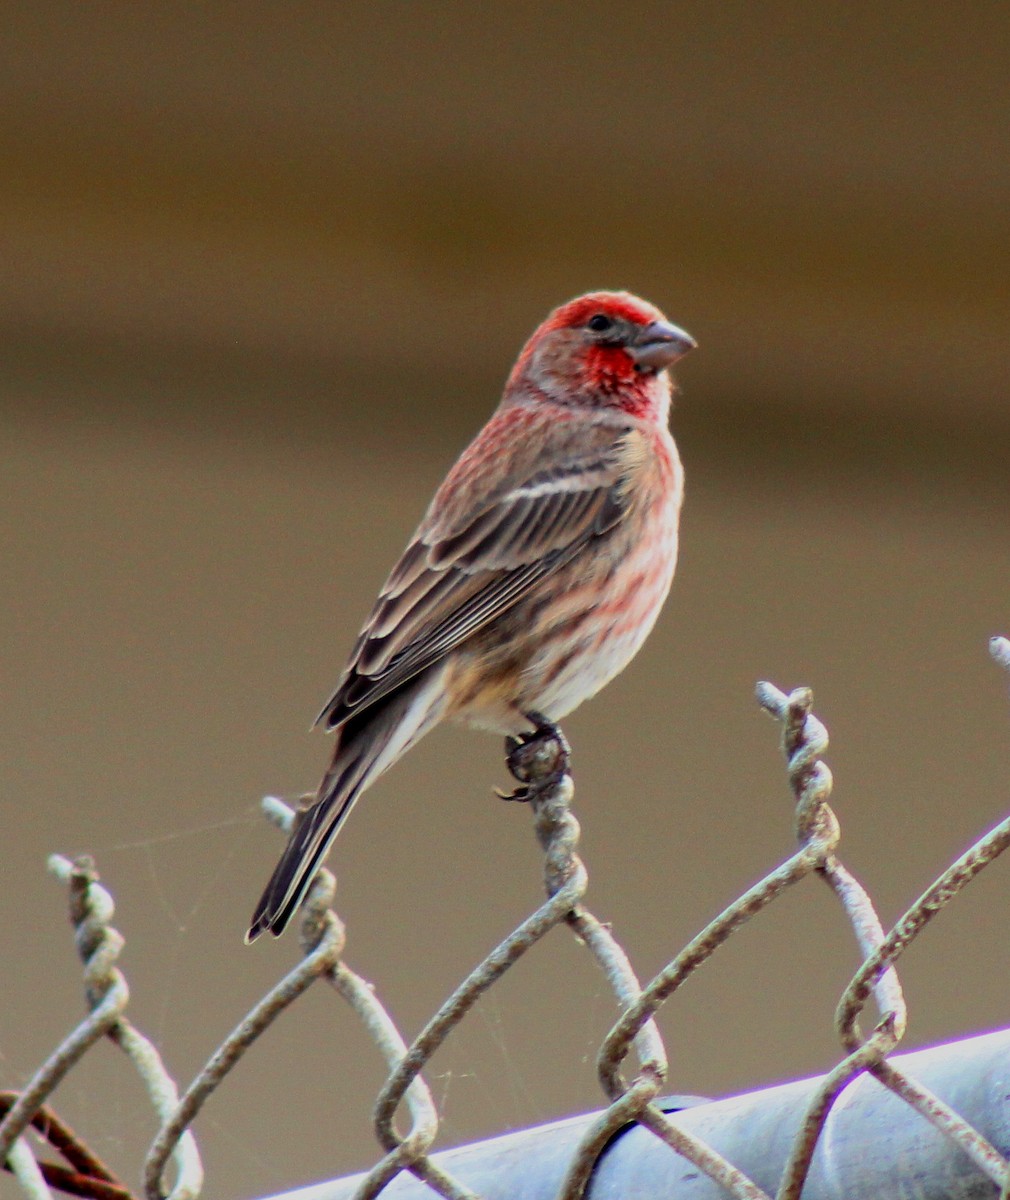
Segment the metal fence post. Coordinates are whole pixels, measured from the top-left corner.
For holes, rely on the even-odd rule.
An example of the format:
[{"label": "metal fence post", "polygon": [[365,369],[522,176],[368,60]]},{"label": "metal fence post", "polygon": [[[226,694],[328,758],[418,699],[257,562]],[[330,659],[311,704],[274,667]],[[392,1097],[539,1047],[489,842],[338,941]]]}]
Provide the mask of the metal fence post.
[{"label": "metal fence post", "polygon": [[[951,1141],[870,1076],[863,1075],[844,1092],[827,1120],[803,1194],[805,1200],[874,1200],[899,1196],[927,1200],[990,1200],[1000,1189]],[[807,1079],[685,1109],[674,1120],[718,1149],[773,1196],[809,1097],[821,1080]],[[553,1200],[575,1147],[594,1113],[434,1154],[431,1158],[485,1200]],[[1010,1033],[1009,1029],[890,1058],[891,1062],[936,1093],[1005,1154],[1010,1148]],[[586,1200],[724,1200],[725,1193],[711,1180],[641,1127],[631,1125],[616,1137],[602,1155],[587,1192]],[[357,1175],[288,1192],[268,1200],[350,1200],[365,1176]],[[404,1172],[382,1192],[390,1200],[430,1200],[434,1193],[421,1182]]]}]

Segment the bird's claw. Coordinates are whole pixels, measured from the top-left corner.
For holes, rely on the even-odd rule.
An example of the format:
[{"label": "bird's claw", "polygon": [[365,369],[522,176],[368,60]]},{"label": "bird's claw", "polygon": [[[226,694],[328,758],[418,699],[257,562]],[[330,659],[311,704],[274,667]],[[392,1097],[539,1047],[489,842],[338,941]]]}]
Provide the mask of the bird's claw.
[{"label": "bird's claw", "polygon": [[501,800],[511,802],[529,802],[531,795],[531,788],[527,785],[520,785],[511,791],[507,792],[499,788],[494,788],[494,794]]},{"label": "bird's claw", "polygon": [[524,714],[533,726],[531,732],[505,738],[506,767],[521,786],[508,793],[496,789],[497,796],[506,801],[529,802],[535,790],[559,781],[570,770],[570,746],[559,727],[541,713],[532,712]]}]

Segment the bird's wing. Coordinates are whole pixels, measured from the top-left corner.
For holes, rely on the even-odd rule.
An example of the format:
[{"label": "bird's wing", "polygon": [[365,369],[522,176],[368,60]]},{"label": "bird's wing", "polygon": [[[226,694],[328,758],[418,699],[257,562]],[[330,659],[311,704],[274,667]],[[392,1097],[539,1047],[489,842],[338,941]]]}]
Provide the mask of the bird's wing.
[{"label": "bird's wing", "polygon": [[627,475],[642,458],[641,434],[627,427],[611,431],[606,444],[580,456],[571,454],[546,466],[544,454],[502,492],[483,503],[471,503],[462,514],[440,514],[437,501],[390,575],[360,635],[338,687],[317,719],[332,729],[379,700],[447,654],[488,623],[500,616],[595,537],[603,535],[621,520],[626,508]]}]

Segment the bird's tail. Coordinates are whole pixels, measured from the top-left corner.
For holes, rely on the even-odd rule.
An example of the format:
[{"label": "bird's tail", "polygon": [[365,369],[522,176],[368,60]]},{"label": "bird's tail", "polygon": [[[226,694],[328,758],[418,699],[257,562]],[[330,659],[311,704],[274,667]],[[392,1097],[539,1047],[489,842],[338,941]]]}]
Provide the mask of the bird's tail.
[{"label": "bird's tail", "polygon": [[279,937],[302,900],[341,827],[361,793],[442,717],[445,695],[440,671],[418,677],[375,712],[363,713],[340,728],[332,764],[322,780],[314,803],[297,816],[289,841],[257,905],[246,939],[249,944],[266,930]]}]

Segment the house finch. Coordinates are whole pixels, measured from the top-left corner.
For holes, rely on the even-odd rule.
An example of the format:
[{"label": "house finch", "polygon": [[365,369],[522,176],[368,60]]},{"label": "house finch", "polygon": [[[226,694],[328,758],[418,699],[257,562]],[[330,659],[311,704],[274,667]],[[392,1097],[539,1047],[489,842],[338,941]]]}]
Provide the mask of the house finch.
[{"label": "house finch", "polygon": [[359,795],[439,721],[450,719],[511,736],[565,716],[622,670],[637,652],[656,620],[674,575],[683,474],[667,425],[672,388],[665,370],[696,344],[651,305],[627,293],[596,292],[577,298],[553,311],[520,352],[496,412],[450,471],[367,619],[335,692],[317,719],[336,735],[333,757],[313,804],[302,812],[254,914],[247,939],[283,931]]}]

